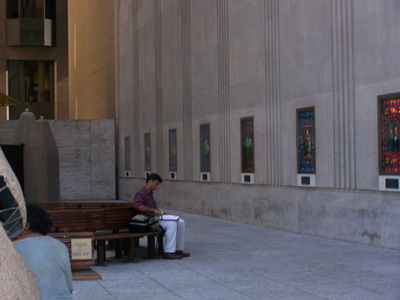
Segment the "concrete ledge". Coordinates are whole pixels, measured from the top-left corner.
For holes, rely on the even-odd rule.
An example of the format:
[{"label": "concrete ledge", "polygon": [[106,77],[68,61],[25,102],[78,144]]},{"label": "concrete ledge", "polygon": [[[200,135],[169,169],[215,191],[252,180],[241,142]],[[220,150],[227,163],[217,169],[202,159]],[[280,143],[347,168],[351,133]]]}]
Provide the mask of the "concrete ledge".
[{"label": "concrete ledge", "polygon": [[[312,236],[334,239],[387,248],[400,249],[400,203],[397,193],[382,192],[344,191],[298,187],[290,187],[280,188],[257,185],[251,186],[239,184],[225,184],[177,181],[173,182],[166,180],[155,194],[159,206],[209,216]],[[132,200],[136,191],[144,185],[144,180],[134,179],[120,179],[120,198],[126,200]]]}]

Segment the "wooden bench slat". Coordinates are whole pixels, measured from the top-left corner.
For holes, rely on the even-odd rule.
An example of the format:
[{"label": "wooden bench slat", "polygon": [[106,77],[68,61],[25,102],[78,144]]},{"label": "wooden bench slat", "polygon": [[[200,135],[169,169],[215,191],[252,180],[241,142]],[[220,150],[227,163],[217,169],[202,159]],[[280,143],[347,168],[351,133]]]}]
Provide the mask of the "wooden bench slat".
[{"label": "wooden bench slat", "polygon": [[73,281],[77,281],[94,280],[102,280],[102,276],[98,273],[87,266],[78,266],[80,267],[72,268],[72,273]]}]

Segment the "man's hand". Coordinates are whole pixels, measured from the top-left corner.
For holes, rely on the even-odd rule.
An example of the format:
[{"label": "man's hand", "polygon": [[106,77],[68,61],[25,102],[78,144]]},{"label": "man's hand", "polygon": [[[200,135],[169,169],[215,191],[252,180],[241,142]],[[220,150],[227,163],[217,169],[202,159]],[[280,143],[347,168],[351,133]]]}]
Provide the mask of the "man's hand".
[{"label": "man's hand", "polygon": [[137,208],[138,210],[138,211],[146,213],[152,213],[156,216],[160,216],[162,214],[159,210],[145,206],[146,205],[141,205]]}]

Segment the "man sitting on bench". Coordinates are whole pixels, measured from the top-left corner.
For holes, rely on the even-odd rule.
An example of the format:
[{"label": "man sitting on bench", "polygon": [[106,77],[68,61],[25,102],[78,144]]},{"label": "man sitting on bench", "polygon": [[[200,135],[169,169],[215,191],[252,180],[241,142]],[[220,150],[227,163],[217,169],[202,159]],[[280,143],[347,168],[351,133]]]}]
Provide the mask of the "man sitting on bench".
[{"label": "man sitting on bench", "polygon": [[[179,259],[183,257],[187,257],[191,254],[183,251],[184,249],[185,221],[180,218],[177,220],[164,220],[160,219],[159,222],[160,226],[165,230],[165,238],[163,258],[172,259]],[[160,183],[162,183],[162,179],[158,174],[152,173],[147,177],[145,186],[137,192],[134,198],[133,205],[134,209],[149,216],[161,216],[162,212],[159,211],[155,200],[152,193],[157,189]]]}]

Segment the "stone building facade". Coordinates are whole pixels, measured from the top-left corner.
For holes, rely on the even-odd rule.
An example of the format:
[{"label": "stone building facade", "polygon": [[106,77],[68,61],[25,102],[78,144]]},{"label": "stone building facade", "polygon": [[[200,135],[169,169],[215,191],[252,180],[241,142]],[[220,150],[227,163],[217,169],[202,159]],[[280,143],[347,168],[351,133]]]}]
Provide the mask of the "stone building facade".
[{"label": "stone building facade", "polygon": [[[119,199],[131,199],[144,182],[145,172],[158,172],[165,180],[156,196],[161,206],[309,235],[400,249],[400,197],[398,185],[398,172],[381,172],[381,132],[379,97],[400,92],[400,57],[397,52],[400,45],[400,1],[384,0],[312,0],[302,1],[280,0],[167,0],[116,0],[116,59]],[[303,110],[313,112],[313,136],[301,128],[300,115]],[[208,163],[204,158],[204,133],[208,137]],[[312,163],[312,168],[305,172],[298,166],[302,163]],[[311,143],[314,152],[307,152],[303,138]],[[241,124],[247,120],[251,120],[251,128]],[[199,129],[209,123],[209,132]]]}]

